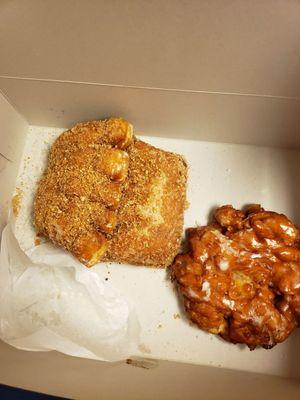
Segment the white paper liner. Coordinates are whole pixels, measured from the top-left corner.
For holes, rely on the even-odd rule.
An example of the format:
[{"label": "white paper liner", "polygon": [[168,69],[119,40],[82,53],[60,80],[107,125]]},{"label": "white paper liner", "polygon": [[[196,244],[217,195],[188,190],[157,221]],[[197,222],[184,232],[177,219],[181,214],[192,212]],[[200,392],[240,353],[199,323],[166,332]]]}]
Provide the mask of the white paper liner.
[{"label": "white paper liner", "polygon": [[130,355],[135,349],[139,334],[139,325],[133,311],[124,297],[110,284],[104,281],[91,269],[87,269],[66,252],[48,243],[42,244],[29,250],[26,254],[22,251],[14,234],[10,223],[4,230],[2,236],[0,263],[0,336],[2,340],[18,348],[29,350],[55,350],[74,356],[91,358],[109,361],[116,361],[124,359]]}]

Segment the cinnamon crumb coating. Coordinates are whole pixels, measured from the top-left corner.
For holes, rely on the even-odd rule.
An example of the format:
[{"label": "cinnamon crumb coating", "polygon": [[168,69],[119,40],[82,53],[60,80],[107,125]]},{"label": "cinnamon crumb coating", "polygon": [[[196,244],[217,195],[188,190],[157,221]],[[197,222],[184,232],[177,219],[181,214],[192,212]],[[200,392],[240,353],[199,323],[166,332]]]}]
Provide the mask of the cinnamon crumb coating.
[{"label": "cinnamon crumb coating", "polygon": [[187,168],[182,156],[159,150],[134,138],[132,125],[120,118],[112,118],[106,120],[81,123],[60,135],[53,145],[50,151],[47,170],[39,183],[34,204],[34,221],[38,234],[47,237],[70,252],[84,264],[89,267],[100,261],[114,261],[153,266],[168,266],[178,252],[182,230],[186,188]]}]

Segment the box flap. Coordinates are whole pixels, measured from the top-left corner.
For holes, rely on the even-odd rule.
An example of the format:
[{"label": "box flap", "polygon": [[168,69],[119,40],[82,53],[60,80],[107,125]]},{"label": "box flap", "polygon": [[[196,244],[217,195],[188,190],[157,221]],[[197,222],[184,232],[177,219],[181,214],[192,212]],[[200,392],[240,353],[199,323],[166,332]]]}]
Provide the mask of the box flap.
[{"label": "box flap", "polygon": [[249,93],[279,96],[300,97],[300,55],[299,48],[300,26],[299,22],[300,2],[280,0],[271,3],[267,0],[253,0],[249,2],[241,0],[228,1],[216,0],[204,1],[160,0],[148,1],[105,1],[93,0],[84,2],[79,0],[67,1],[33,0],[25,2],[13,0],[0,3],[0,48],[1,58],[0,75],[127,85],[207,91]]}]

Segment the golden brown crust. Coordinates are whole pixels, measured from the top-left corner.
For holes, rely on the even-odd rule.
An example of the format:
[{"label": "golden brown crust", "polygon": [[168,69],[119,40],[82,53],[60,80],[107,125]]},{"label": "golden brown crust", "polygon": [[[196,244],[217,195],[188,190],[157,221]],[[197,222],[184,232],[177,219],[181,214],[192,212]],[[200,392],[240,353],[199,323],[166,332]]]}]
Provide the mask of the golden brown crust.
[{"label": "golden brown crust", "polygon": [[47,171],[39,183],[34,205],[35,225],[38,233],[50,238],[53,242],[64,247],[86,265],[90,266],[101,260],[117,261],[154,266],[165,266],[171,263],[178,250],[182,230],[186,183],[186,164],[180,156],[157,149],[134,138],[132,126],[125,120],[117,118],[107,120],[82,123],[63,133],[55,142],[50,151]]},{"label": "golden brown crust", "polygon": [[285,340],[300,322],[300,233],[298,228],[283,215],[263,210],[260,206],[253,205],[244,212],[235,209],[231,206],[223,206],[216,210],[214,223],[205,227],[188,229],[189,252],[177,256],[172,267],[172,273],[182,294],[187,312],[192,320],[202,329],[221,336],[226,340],[235,343],[245,343],[252,349],[259,345],[268,348]]}]

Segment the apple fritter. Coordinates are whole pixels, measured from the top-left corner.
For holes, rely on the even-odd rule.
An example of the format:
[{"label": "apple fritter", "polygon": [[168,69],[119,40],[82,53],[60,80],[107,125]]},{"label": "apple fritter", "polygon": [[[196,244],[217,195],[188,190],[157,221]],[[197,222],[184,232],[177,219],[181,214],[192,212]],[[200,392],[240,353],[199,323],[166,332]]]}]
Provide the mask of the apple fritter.
[{"label": "apple fritter", "polygon": [[223,206],[216,210],[213,223],[208,226],[188,229],[188,241],[190,248],[189,252],[177,256],[172,266],[172,274],[182,295],[187,313],[192,321],[205,331],[219,335],[227,341],[247,344],[251,350],[258,346],[269,348],[285,340],[300,323],[300,231],[285,215],[263,210],[259,205],[252,205],[244,212],[235,209],[231,206]]}]

